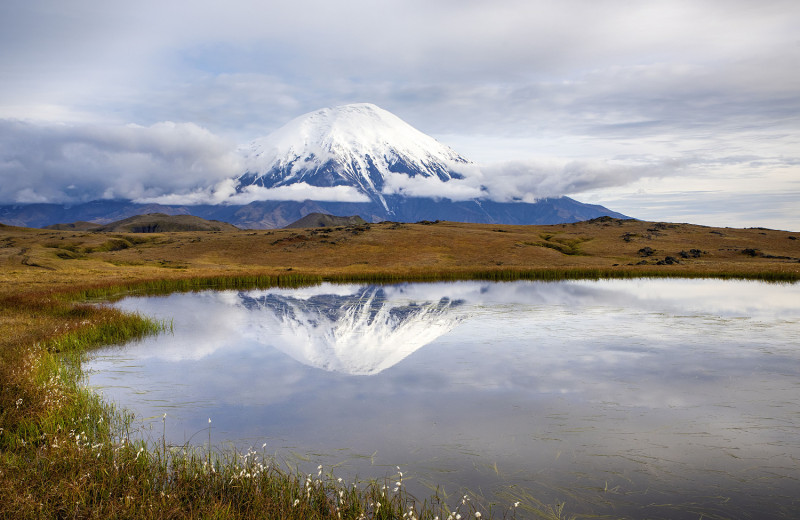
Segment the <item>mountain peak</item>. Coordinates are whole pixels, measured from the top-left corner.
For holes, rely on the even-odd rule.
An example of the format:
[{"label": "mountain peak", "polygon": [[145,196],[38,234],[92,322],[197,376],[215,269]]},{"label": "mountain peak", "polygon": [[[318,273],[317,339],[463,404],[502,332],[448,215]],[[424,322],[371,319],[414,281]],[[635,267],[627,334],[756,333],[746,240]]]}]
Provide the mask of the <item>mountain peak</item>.
[{"label": "mountain peak", "polygon": [[381,192],[387,176],[398,173],[410,176],[437,177],[443,181],[459,176],[451,170],[453,165],[469,162],[451,149],[413,127],[395,115],[371,103],[357,103],[321,109],[301,115],[267,136],[253,141],[242,149],[247,172],[238,179],[238,190],[253,185],[269,188],[303,182],[315,186],[352,186],[387,207]]}]

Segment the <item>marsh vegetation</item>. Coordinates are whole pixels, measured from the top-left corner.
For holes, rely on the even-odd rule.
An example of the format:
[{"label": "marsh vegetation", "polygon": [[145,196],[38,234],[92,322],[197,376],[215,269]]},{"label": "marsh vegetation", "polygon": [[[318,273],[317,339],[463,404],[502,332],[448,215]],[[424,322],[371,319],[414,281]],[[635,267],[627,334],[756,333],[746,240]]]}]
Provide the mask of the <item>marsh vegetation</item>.
[{"label": "marsh vegetation", "polygon": [[[712,277],[796,281],[800,275],[800,247],[793,232],[723,229],[600,219],[592,222],[559,226],[487,226],[449,223],[409,224],[384,223],[319,233],[299,230],[161,233],[144,235],[21,229],[0,225],[0,465],[0,515],[24,518],[139,518],[260,517],[265,510],[286,518],[335,517],[339,490],[349,494],[353,483],[333,491],[339,480],[313,484],[323,491],[310,503],[286,499],[307,482],[307,474],[261,472],[255,485],[244,485],[233,477],[248,468],[240,459],[219,455],[212,473],[200,471],[209,460],[209,453],[155,448],[130,437],[130,421],[124,410],[115,410],[81,385],[83,353],[97,346],[139,338],[169,327],[169,323],[127,313],[98,302],[113,301],[130,294],[162,294],[211,288],[239,289],[341,281],[560,279],[634,277]],[[414,506],[414,515],[446,518],[448,511],[504,517],[523,516],[519,508],[482,509],[472,501],[421,504],[402,492],[375,509],[384,482],[358,488],[359,507],[347,510],[350,517],[400,518]],[[559,503],[535,503],[524,515],[565,516]],[[544,241],[565,244],[581,254],[568,254],[551,247],[526,244]],[[654,256],[641,266],[638,249],[652,247]],[[703,250],[701,257],[680,258],[680,251]],[[656,265],[668,255],[681,261],[672,265]]]},{"label": "marsh vegetation", "polygon": [[103,390],[107,398],[149,419],[139,425],[146,438],[165,431],[167,444],[206,443],[205,418],[223,418],[212,442],[244,451],[259,445],[306,474],[322,464],[344,479],[387,477],[399,463],[405,476],[404,487],[417,497],[435,492],[447,504],[469,491],[481,494],[474,503],[507,506],[520,501],[521,513],[539,506],[528,497],[563,507],[570,514],[648,518],[692,518],[695,512],[724,517],[744,512],[777,518],[798,504],[791,498],[798,473],[792,461],[799,456],[794,440],[800,432],[790,424],[800,405],[792,390],[800,373],[800,354],[792,341],[799,329],[800,293],[797,286],[732,281],[659,279],[589,282],[469,282],[377,285],[354,284],[171,295],[166,297],[125,299],[118,304],[127,311],[175,316],[176,332],[128,346],[98,350],[87,365],[89,384]]}]

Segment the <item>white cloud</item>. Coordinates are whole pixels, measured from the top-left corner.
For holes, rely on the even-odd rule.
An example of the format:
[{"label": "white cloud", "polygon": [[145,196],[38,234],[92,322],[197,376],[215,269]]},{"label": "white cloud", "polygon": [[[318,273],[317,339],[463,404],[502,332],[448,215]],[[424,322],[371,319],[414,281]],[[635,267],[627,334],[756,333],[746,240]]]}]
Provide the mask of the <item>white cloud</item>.
[{"label": "white cloud", "polygon": [[606,161],[577,161],[552,158],[526,161],[511,161],[492,163],[451,166],[464,177],[443,182],[437,178],[413,177],[395,174],[388,178],[383,193],[388,194],[398,194],[417,197],[439,197],[454,200],[464,200],[483,198],[499,202],[534,202],[538,199],[579,193],[597,189],[625,185],[641,178],[674,175],[680,171],[682,165],[679,161],[663,160],[658,162],[634,164]]},{"label": "white cloud", "polygon": [[[163,122],[149,126],[69,125],[0,120],[0,178],[3,184],[2,203],[54,202],[68,203],[117,198],[149,203],[174,204],[245,204],[260,200],[313,200],[347,202],[368,202],[369,198],[352,186],[318,187],[300,183],[273,188],[249,186],[237,193],[234,178],[244,170],[234,146],[195,124]],[[412,177],[401,174],[389,175],[383,193],[420,197],[441,197],[457,200],[484,198],[502,202],[515,201],[533,202],[538,198],[556,196],[629,183],[639,178],[674,173],[662,164],[629,164],[606,161],[571,161],[556,159],[542,159],[535,161],[511,161],[478,165],[452,165],[464,177],[444,183],[436,178]]]},{"label": "white cloud", "polygon": [[247,186],[241,193],[231,196],[229,202],[235,204],[244,204],[259,200],[311,200],[345,202],[368,202],[370,199],[353,187],[347,186],[320,187],[310,185],[304,182],[272,188],[266,188],[259,186]]},{"label": "white cloud", "polygon": [[60,124],[0,119],[0,203],[74,203],[102,199],[126,199],[141,202],[168,204],[245,204],[258,200],[313,200],[347,202],[362,202],[370,200],[354,188],[345,186],[317,187],[302,183],[269,189],[251,185],[237,194],[234,179],[244,171],[236,146],[195,124],[162,122],[146,127],[136,125]]},{"label": "white cloud", "polygon": [[[41,136],[43,144],[8,154],[19,142],[8,134],[8,122],[0,122],[1,201],[86,200],[100,196],[158,197],[176,193],[194,200],[222,198],[222,192],[203,190],[225,178],[226,166],[200,158],[202,184],[171,176],[201,151],[161,151],[151,143],[130,144],[114,131],[103,140],[83,133],[86,128],[135,122],[149,129],[160,120],[191,122],[240,143],[273,130],[298,114],[346,102],[374,102],[469,157],[486,163],[521,159],[521,164],[483,165],[481,176],[440,187],[436,181],[393,179],[386,190],[418,195],[444,193],[460,199],[479,191],[501,200],[616,186],[625,179],[650,175],[650,157],[741,156],[796,157],[800,112],[800,47],[797,36],[800,4],[794,0],[729,0],[656,0],[640,4],[582,0],[509,0],[505,2],[388,0],[379,6],[365,0],[274,2],[228,1],[105,3],[93,0],[28,2],[12,0],[0,3],[0,68],[0,118],[81,123]],[[779,161],[762,169],[755,191],[780,191],[773,181],[786,164]],[[717,170],[718,188],[743,190],[744,180],[722,164]],[[697,190],[694,177],[685,176],[687,199]],[[565,158],[555,164],[529,158],[543,155]],[[60,155],[47,158],[55,145]],[[630,164],[617,167],[621,156]],[[353,193],[325,196],[348,198]]]},{"label": "white cloud", "polygon": [[476,181],[477,176],[463,179],[455,179],[444,182],[436,177],[410,177],[404,174],[394,173],[387,178],[382,192],[387,195],[399,195],[411,197],[447,198],[453,200],[467,200],[486,196],[486,192]]},{"label": "white cloud", "polygon": [[67,125],[0,120],[0,177],[3,187],[1,195],[2,202],[52,202],[65,203],[114,198],[134,199],[205,188],[239,172],[238,158],[232,145],[195,124],[163,122],[148,126]]},{"label": "white cloud", "polygon": [[347,186],[322,187],[312,186],[304,182],[273,188],[266,188],[259,186],[246,186],[240,193],[235,192],[235,179],[228,179],[221,182],[212,188],[194,191],[187,193],[177,193],[154,197],[138,198],[135,202],[174,205],[220,204],[245,205],[255,201],[303,201],[308,200],[338,202],[370,202],[369,198],[353,187]]}]

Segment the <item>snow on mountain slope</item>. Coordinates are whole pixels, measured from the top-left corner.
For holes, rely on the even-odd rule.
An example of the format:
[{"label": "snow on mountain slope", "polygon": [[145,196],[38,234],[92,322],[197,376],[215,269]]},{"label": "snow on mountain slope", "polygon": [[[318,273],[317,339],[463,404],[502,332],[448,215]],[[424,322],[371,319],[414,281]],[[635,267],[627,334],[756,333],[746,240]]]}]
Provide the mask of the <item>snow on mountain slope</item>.
[{"label": "snow on mountain slope", "polygon": [[244,158],[246,173],[238,178],[238,191],[252,185],[269,188],[304,182],[313,186],[353,186],[388,208],[381,192],[388,176],[398,173],[410,176],[437,177],[443,181],[460,177],[452,172],[451,165],[470,163],[450,148],[414,128],[389,112],[372,104],[362,103],[322,109],[300,116],[269,135],[254,141],[239,150]]}]

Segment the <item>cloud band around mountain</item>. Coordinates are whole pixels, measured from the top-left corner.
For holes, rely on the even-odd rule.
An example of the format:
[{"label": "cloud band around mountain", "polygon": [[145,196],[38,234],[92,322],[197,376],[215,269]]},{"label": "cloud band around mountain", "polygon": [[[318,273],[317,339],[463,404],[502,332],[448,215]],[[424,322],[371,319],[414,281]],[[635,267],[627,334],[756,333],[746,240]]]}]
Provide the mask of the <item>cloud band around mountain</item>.
[{"label": "cloud band around mountain", "polygon": [[497,202],[534,202],[538,199],[574,194],[592,190],[626,185],[645,177],[661,177],[679,173],[685,163],[677,160],[664,159],[646,163],[626,163],[594,160],[570,161],[555,159],[541,159],[525,161],[509,161],[480,164],[454,164],[452,169],[463,177],[444,182],[436,178],[411,177],[395,174],[389,177],[383,190],[384,194],[397,194],[416,197],[439,197],[454,200],[487,199]]},{"label": "cloud band around mountain", "polygon": [[[164,122],[145,127],[134,125],[120,126],[39,124],[10,120],[0,120],[0,176],[3,186],[0,203],[75,203],[101,199],[125,199],[166,204],[245,204],[260,200],[316,200],[346,202],[365,202],[369,199],[355,188],[347,186],[322,187],[301,183],[274,188],[250,186],[237,193],[233,179],[242,173],[242,163],[233,145],[195,124]],[[530,161],[515,161],[476,165],[453,164],[453,169],[463,176],[444,183],[440,179],[393,174],[387,178],[382,193],[419,197],[447,198],[455,201],[482,198],[502,202],[517,201],[532,202],[539,198],[572,194],[594,189],[624,185],[643,177],[669,175],[682,165],[677,163],[625,164],[606,161],[569,161],[550,159]]]}]

